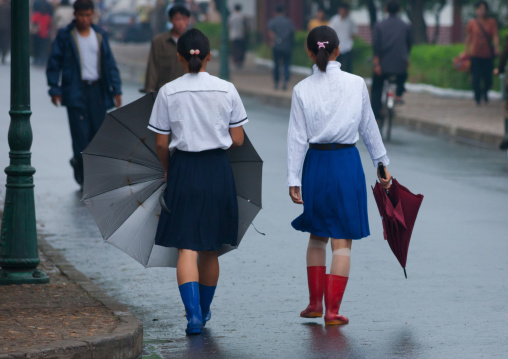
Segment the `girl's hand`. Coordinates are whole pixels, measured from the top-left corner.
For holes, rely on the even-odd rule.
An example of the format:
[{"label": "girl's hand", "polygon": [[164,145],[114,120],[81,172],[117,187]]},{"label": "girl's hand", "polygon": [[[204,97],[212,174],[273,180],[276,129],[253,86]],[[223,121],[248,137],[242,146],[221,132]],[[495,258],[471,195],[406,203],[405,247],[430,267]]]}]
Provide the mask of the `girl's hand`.
[{"label": "girl's hand", "polygon": [[297,204],[303,204],[303,200],[301,198],[300,187],[296,186],[293,186],[289,188],[289,194],[293,202]]},{"label": "girl's hand", "polygon": [[392,177],[390,173],[386,167],[384,167],[384,168],[386,175],[386,179],[381,177],[380,173],[379,172],[379,168],[377,172],[378,178],[383,188],[388,189],[390,188],[390,184]]},{"label": "girl's hand", "polygon": [[167,182],[167,172],[164,172],[164,182]]}]

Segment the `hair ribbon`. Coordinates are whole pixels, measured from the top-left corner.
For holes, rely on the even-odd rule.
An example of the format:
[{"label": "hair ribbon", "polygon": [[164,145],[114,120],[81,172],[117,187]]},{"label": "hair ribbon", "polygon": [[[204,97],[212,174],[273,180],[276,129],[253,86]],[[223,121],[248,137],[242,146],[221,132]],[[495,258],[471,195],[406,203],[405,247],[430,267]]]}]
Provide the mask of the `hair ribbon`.
[{"label": "hair ribbon", "polygon": [[326,49],[325,43],[326,44],[330,43],[327,41],[325,42],[318,42],[317,41],[318,47],[319,45],[318,50],[321,48],[325,48]]}]

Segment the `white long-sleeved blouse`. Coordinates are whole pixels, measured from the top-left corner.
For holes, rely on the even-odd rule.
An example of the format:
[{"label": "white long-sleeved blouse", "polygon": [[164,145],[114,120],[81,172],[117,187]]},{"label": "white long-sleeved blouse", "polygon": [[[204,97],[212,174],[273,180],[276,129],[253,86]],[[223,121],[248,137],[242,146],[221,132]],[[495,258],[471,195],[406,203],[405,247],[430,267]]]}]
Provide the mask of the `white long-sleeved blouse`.
[{"label": "white long-sleeved blouse", "polygon": [[385,166],[390,163],[371,106],[368,90],[363,78],[341,71],[339,62],[329,61],[326,73],[321,72],[314,64],[313,74],[296,85],[293,91],[288,133],[288,167],[287,186],[302,186],[299,176],[305,156],[308,143],[332,143],[351,144],[356,143],[361,135],[375,167],[381,161]]}]

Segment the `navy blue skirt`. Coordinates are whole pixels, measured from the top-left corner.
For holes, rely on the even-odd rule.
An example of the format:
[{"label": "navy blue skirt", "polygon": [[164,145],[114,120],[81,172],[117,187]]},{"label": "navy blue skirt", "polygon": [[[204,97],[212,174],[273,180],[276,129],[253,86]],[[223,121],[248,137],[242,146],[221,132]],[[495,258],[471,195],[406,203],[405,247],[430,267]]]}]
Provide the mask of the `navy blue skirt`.
[{"label": "navy blue skirt", "polygon": [[220,249],[224,244],[237,246],[238,227],[238,207],[235,183],[231,166],[225,150],[217,149],[201,152],[187,152],[176,150],[171,157],[164,199],[170,213],[161,212],[155,239],[155,244],[167,247],[200,251],[215,251]]},{"label": "navy blue skirt", "polygon": [[329,237],[337,239],[360,239],[370,235],[368,222],[366,186],[365,177],[359,153],[356,147],[351,147],[334,150],[326,150],[308,149],[303,168],[302,179],[303,213],[292,222],[292,226],[297,230],[310,233],[322,237]]}]

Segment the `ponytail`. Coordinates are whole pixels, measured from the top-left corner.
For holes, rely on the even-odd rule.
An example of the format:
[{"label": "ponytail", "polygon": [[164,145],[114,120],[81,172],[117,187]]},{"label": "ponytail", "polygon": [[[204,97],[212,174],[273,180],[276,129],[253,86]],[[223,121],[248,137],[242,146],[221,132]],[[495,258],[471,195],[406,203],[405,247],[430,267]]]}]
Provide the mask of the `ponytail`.
[{"label": "ponytail", "polygon": [[335,31],[331,28],[327,26],[319,26],[311,30],[307,38],[307,48],[311,51],[316,55],[316,64],[318,68],[321,72],[326,72],[327,65],[330,57],[333,52],[339,45],[339,39]]},{"label": "ponytail", "polygon": [[323,46],[318,51],[316,55],[316,64],[320,71],[322,72],[326,72],[326,70],[330,55]]},{"label": "ponytail", "polygon": [[197,74],[201,71],[204,59],[207,57],[210,52],[210,46],[208,38],[200,31],[196,29],[190,29],[179,37],[177,45],[177,50],[180,55],[188,61],[189,69],[189,73]]},{"label": "ponytail", "polygon": [[191,56],[188,62],[189,66],[189,73],[199,73],[202,67],[202,61],[197,54],[193,56]]}]

